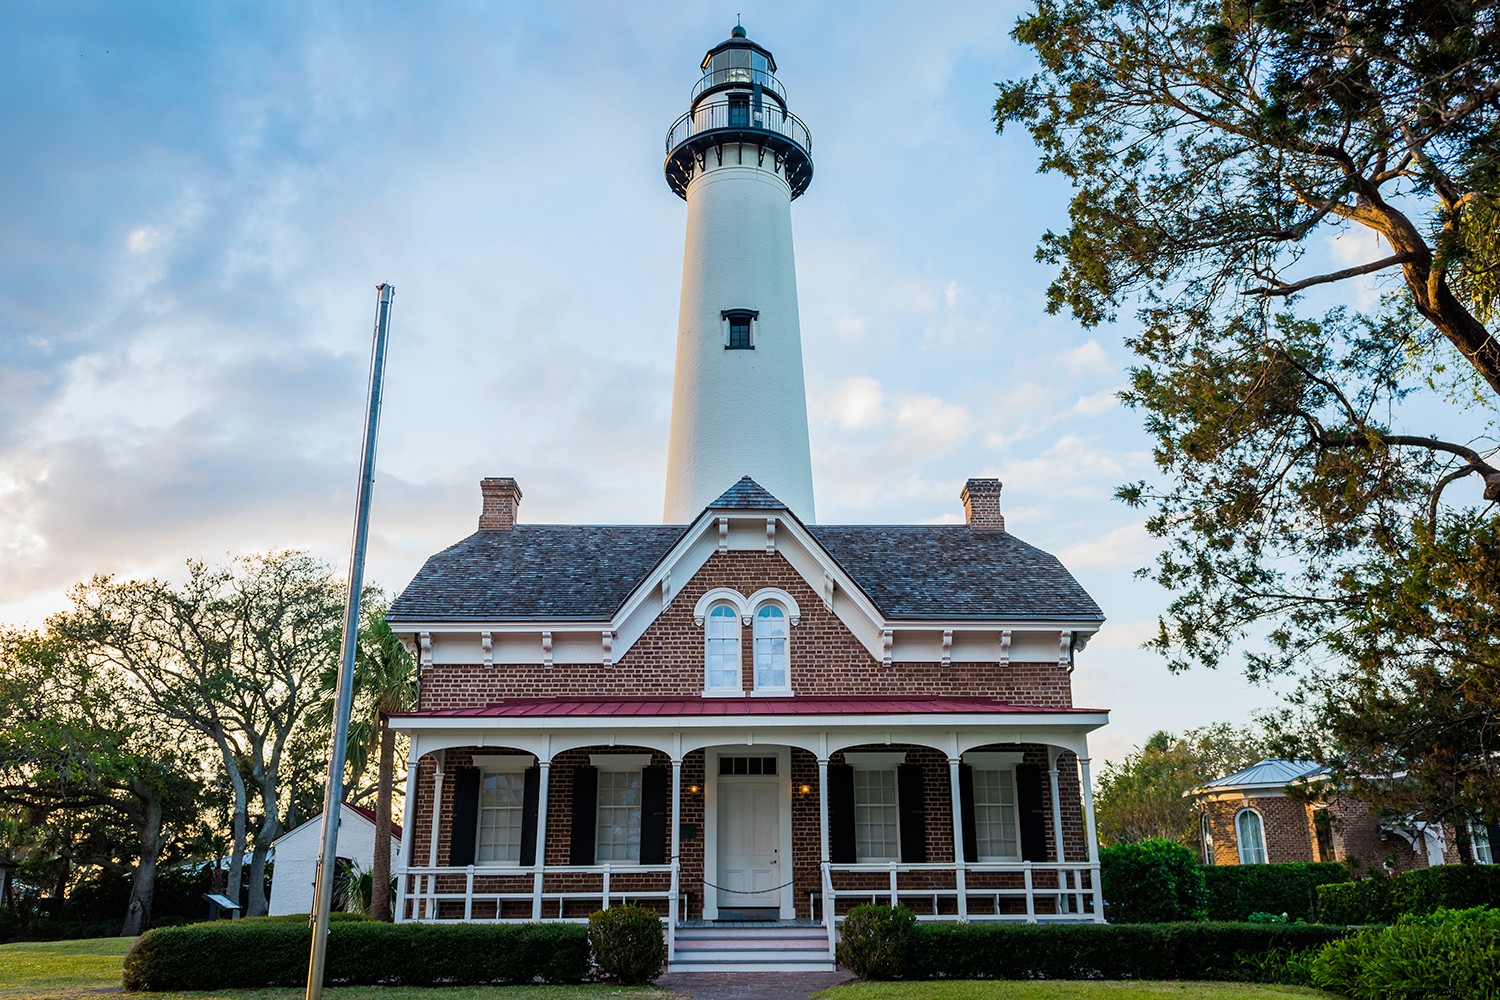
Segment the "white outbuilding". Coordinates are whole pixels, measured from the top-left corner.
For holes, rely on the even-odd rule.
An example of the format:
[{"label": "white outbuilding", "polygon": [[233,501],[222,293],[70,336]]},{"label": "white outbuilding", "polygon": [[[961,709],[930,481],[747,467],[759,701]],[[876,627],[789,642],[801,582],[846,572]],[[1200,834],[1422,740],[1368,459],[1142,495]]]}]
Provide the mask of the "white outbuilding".
[{"label": "white outbuilding", "polygon": [[[318,853],[321,845],[322,818],[320,813],[292,829],[273,842],[275,864],[269,906],[270,915],[309,913],[312,907]],[[338,837],[338,857],[357,863],[362,870],[368,870],[373,862],[376,828],[374,811],[345,803],[340,811],[340,827]],[[399,862],[402,826],[393,823],[391,829],[391,853],[393,870]]]}]

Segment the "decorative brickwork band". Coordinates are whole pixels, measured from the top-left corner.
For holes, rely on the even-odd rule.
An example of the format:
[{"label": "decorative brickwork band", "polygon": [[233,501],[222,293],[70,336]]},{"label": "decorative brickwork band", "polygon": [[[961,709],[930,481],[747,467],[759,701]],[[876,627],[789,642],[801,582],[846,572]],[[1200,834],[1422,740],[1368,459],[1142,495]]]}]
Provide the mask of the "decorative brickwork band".
[{"label": "decorative brickwork band", "polygon": [[980,478],[970,478],[960,495],[964,504],[967,525],[973,530],[1005,530],[1005,520],[1001,511],[1000,501],[1002,485],[998,479]]}]

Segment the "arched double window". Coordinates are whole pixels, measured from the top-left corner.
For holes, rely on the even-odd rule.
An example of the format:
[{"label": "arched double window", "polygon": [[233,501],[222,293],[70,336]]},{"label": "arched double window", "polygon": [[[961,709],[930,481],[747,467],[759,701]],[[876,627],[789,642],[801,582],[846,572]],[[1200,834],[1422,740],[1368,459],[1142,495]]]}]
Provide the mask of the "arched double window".
[{"label": "arched double window", "polygon": [[771,692],[789,692],[788,642],[789,632],[787,611],[778,603],[767,602],[760,605],[754,616],[754,637],[755,691],[760,693]]},{"label": "arched double window", "polygon": [[1238,813],[1235,820],[1240,864],[1266,864],[1267,858],[1262,817],[1256,811],[1246,808]]}]

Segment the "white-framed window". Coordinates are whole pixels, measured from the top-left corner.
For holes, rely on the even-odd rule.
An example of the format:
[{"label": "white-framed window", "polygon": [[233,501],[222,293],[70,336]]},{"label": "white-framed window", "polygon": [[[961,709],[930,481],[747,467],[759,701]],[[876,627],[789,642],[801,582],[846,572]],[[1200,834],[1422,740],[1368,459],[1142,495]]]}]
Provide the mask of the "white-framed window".
[{"label": "white-framed window", "polygon": [[1240,864],[1263,864],[1267,862],[1267,858],[1262,817],[1252,809],[1247,808],[1239,811],[1235,818]]},{"label": "white-framed window", "polygon": [[788,664],[788,620],[786,612],[779,604],[768,602],[763,604],[756,610],[754,618],[754,662],[755,672],[754,683],[756,691],[789,691]]},{"label": "white-framed window", "polygon": [[1200,813],[1200,835],[1205,865],[1212,865],[1216,863],[1214,851],[1214,841],[1210,816],[1206,810]]},{"label": "white-framed window", "polygon": [[524,791],[524,771],[503,771],[482,774],[479,798],[479,824],[475,857],[476,863],[514,865],[519,863]]},{"label": "white-framed window", "polygon": [[1495,845],[1490,841],[1488,828],[1483,823],[1471,823],[1470,827],[1472,851],[1474,862],[1481,864],[1495,864],[1495,859],[1494,851]]},{"label": "white-framed window", "polygon": [[976,768],[972,771],[976,833],[977,861],[1019,860],[1021,856],[1019,816],[1016,795],[1014,768]]},{"label": "white-framed window", "polygon": [[642,769],[650,763],[650,754],[591,754],[591,764],[598,769],[595,859],[596,863],[613,862],[638,863],[640,858],[642,803]]},{"label": "white-framed window", "polygon": [[[725,341],[725,350],[747,350],[754,349],[758,322],[758,311],[745,309],[721,310]],[[730,112],[732,118],[736,110],[731,97]],[[749,112],[747,103],[744,110],[747,125]]]},{"label": "white-framed window", "polygon": [[718,603],[711,608],[705,618],[705,692],[742,692],[740,642],[740,618],[738,609],[728,603]]},{"label": "white-framed window", "polygon": [[858,768],[853,772],[856,845],[856,860],[860,862],[900,860],[897,771],[892,767],[879,769]]}]

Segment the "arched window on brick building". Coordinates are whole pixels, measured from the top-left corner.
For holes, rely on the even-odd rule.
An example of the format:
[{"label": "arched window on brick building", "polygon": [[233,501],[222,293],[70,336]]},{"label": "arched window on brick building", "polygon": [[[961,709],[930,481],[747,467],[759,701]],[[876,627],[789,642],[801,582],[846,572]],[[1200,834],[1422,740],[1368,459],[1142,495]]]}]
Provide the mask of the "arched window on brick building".
[{"label": "arched window on brick building", "polygon": [[1265,864],[1267,860],[1263,820],[1259,813],[1246,807],[1237,814],[1235,822],[1241,864]]}]

